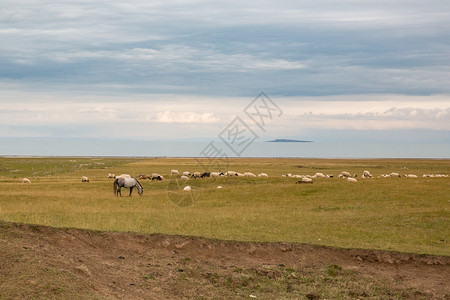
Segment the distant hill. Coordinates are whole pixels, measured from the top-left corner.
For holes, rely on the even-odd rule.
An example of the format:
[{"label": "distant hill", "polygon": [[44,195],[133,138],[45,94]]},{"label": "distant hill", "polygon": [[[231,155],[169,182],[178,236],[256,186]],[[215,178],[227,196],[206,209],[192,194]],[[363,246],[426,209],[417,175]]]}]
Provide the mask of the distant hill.
[{"label": "distant hill", "polygon": [[268,142],[274,142],[279,143],[277,142],[286,143],[305,143],[314,142],[312,141],[299,140],[291,139],[277,139],[270,141],[265,141]]}]

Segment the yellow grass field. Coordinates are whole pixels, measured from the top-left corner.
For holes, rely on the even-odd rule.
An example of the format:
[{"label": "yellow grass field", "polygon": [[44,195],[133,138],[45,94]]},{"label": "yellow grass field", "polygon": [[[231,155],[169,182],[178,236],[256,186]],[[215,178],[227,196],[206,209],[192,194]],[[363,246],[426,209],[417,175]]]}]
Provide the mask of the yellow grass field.
[{"label": "yellow grass field", "polygon": [[[125,231],[199,236],[228,240],[308,243],[349,248],[381,249],[423,254],[450,255],[450,178],[423,178],[422,174],[450,174],[450,160],[374,159],[253,159],[247,158],[231,159],[226,170],[209,170],[211,171],[266,172],[270,178],[214,178],[192,179],[185,183],[170,175],[170,170],[189,171],[204,171],[195,159],[180,158],[0,158],[0,220],[47,225],[57,227],[70,227],[114,231]],[[165,181],[140,180],[144,188],[144,194],[141,198],[135,190],[132,197],[127,197],[128,189],[123,190],[124,198],[113,195],[113,179],[106,178],[108,173],[137,175],[155,173],[163,174]],[[317,172],[333,174],[335,178],[315,178],[313,184],[295,184],[300,179],[282,178],[281,174],[313,175]],[[378,178],[376,176],[392,172],[403,174],[415,174],[419,178]],[[343,170],[357,175],[358,183],[350,183],[336,176]],[[376,177],[369,179],[361,178],[363,170],[368,170]],[[21,184],[22,177],[28,177],[33,184]],[[192,185],[192,192],[182,192],[184,185]],[[81,183],[81,176],[89,176],[90,183]]]}]

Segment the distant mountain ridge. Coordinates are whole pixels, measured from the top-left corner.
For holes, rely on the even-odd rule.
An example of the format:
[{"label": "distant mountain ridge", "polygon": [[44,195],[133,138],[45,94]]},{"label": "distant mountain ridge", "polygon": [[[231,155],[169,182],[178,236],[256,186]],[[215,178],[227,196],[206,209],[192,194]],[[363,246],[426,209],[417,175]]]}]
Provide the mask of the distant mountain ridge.
[{"label": "distant mountain ridge", "polygon": [[274,139],[276,140],[266,141],[267,142],[274,142],[279,143],[277,142],[290,143],[309,143],[314,141],[299,140],[293,139]]}]

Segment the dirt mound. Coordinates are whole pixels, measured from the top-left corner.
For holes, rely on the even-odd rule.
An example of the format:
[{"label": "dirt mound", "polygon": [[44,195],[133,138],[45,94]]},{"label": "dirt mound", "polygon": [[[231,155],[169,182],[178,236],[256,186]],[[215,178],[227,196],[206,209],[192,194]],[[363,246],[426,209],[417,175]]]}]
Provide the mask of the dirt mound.
[{"label": "dirt mound", "polygon": [[132,299],[167,299],[192,298],[197,299],[220,298],[288,298],[309,299],[332,298],[403,298],[450,299],[449,281],[450,275],[450,257],[431,256],[382,251],[353,249],[341,249],[310,245],[282,243],[251,243],[215,240],[193,237],[92,231],[75,229],[59,229],[41,226],[0,222],[0,298],[72,298],[97,299],[101,298]]}]

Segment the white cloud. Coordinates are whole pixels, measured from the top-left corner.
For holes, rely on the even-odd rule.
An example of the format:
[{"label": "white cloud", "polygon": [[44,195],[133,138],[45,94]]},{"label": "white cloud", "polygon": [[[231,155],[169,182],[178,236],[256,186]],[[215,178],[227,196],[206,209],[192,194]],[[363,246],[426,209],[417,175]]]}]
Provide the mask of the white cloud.
[{"label": "white cloud", "polygon": [[158,114],[156,121],[164,123],[173,123],[196,124],[202,124],[215,123],[219,121],[214,115],[213,113],[202,113],[202,114],[191,112],[177,112],[165,111]]},{"label": "white cloud", "polygon": [[[98,96],[94,95],[80,96],[46,93],[33,91],[20,92],[1,90],[0,99],[4,99],[4,104],[0,112],[0,126],[4,128],[21,127],[20,135],[24,134],[24,128],[29,128],[30,135],[35,135],[34,127],[45,126],[45,134],[58,135],[61,128],[82,126],[90,128],[89,132],[70,132],[75,137],[95,137],[95,134],[106,136],[113,131],[136,131],[131,128],[161,128],[151,132],[152,138],[167,137],[167,133],[173,131],[174,137],[185,129],[196,128],[183,134],[183,137],[216,136],[234,116],[239,115],[251,125],[251,120],[247,120],[243,110],[253,98],[209,97],[170,95],[134,95],[125,99],[121,96]],[[348,95],[346,96],[312,97],[271,97],[284,112],[281,117],[269,122],[266,129],[268,134],[283,135],[300,130],[316,129],[329,130],[391,130],[420,129],[450,131],[450,95],[419,96],[383,95]]]}]

